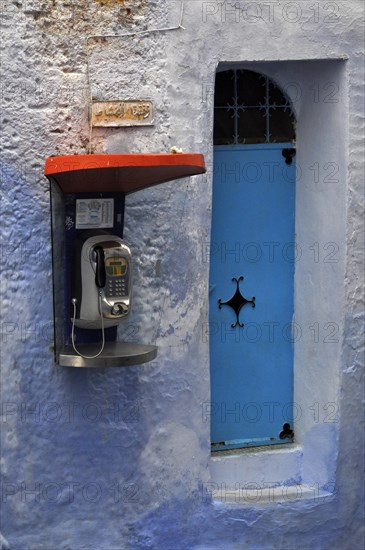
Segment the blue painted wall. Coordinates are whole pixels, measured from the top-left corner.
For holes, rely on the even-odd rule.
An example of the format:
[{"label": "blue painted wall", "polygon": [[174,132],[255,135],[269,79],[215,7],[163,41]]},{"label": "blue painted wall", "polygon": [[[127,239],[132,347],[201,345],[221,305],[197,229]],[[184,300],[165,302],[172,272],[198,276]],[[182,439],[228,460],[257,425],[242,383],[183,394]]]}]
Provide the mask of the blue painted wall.
[{"label": "blue painted wall", "polygon": [[[1,516],[2,546],[13,550],[84,549],[218,550],[249,549],[363,548],[363,428],[359,416],[363,403],[362,346],[362,167],[362,131],[359,117],[362,110],[362,4],[354,0],[339,4],[339,13],[331,14],[323,1],[314,12],[301,2],[295,14],[284,7],[255,21],[244,8],[229,15],[210,2],[185,2],[183,29],[88,43],[90,90],[87,85],[85,37],[91,34],[112,34],[178,24],[181,3],[123,2],[90,2],[88,7],[58,3],[42,7],[40,2],[17,5],[7,2],[1,16],[6,44],[2,95],[3,129],[1,174],[2,214],[2,321],[1,330],[2,435],[1,446],[2,488]],[[296,307],[307,335],[297,344],[295,394],[304,414],[299,424],[297,474],[278,488],[285,496],[270,504],[248,492],[250,480],[261,488],[281,480],[263,459],[225,475],[227,500],[233,478],[241,491],[240,503],[212,500],[212,489],[225,489],[212,474],[209,424],[202,411],[209,400],[208,263],[206,248],[210,234],[214,76],[219,62],[255,62],[292,95],[298,119],[298,162],[304,170],[298,196],[298,233],[308,258],[297,267]],[[129,368],[79,371],[53,365],[51,258],[48,182],[42,175],[44,160],[51,154],[86,153],[89,147],[88,104],[90,93],[97,99],[152,98],[156,110],[154,127],[92,131],[92,152],[163,152],[173,146],[206,154],[208,174],[137,193],[127,199],[125,237],[135,256],[134,314],[119,330],[120,339],[158,344],[159,356],[153,363]],[[322,332],[326,323],[338,323],[337,344],[314,343],[308,327],[317,321]],[[313,262],[312,244],[318,242],[320,254],[332,252],[322,247],[332,241],[338,245],[337,263]],[[322,497],[286,494],[286,486],[313,483]],[[340,174],[335,182],[323,182],[334,161]],[[333,423],[328,421],[327,403],[337,406]],[[338,103],[327,100],[333,90]],[[318,162],[319,180],[312,180]],[[325,88],[333,82],[340,88]]]}]

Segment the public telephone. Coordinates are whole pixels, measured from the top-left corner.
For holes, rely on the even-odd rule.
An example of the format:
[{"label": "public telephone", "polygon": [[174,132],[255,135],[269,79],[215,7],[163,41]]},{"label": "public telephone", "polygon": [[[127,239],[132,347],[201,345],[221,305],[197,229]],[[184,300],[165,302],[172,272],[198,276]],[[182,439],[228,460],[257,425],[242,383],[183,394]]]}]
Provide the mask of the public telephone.
[{"label": "public telephone", "polygon": [[[66,367],[100,367],[136,365],[151,361],[157,354],[156,346],[118,340],[118,324],[130,315],[132,287],[132,266],[130,249],[122,239],[123,233],[126,196],[146,188],[170,181],[205,173],[204,158],[201,154],[179,152],[154,154],[81,154],[49,157],[46,162],[45,173],[50,182],[52,233],[55,362]],[[89,359],[100,358],[96,361],[82,360],[79,356]]]},{"label": "public telephone", "polygon": [[103,233],[94,234],[90,231],[81,234],[75,241],[73,261],[73,279],[71,287],[71,299],[72,343],[76,352],[82,355],[75,347],[74,327],[90,329],[101,329],[103,344],[98,356],[103,349],[105,341],[104,329],[118,325],[122,319],[126,318],[130,312],[132,288],[132,266],[130,249],[120,237]]}]

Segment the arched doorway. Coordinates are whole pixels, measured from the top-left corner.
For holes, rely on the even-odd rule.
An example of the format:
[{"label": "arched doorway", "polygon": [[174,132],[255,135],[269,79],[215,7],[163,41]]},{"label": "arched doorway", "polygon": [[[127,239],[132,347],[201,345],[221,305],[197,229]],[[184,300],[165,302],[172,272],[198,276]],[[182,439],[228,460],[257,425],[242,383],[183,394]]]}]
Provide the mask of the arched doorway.
[{"label": "arched doorway", "polygon": [[266,76],[253,71],[233,69],[217,73],[215,86],[213,198],[210,265],[210,318],[211,410],[212,450],[216,450],[282,443],[293,441],[293,325],[295,244],[295,120],[289,100],[274,82]]}]

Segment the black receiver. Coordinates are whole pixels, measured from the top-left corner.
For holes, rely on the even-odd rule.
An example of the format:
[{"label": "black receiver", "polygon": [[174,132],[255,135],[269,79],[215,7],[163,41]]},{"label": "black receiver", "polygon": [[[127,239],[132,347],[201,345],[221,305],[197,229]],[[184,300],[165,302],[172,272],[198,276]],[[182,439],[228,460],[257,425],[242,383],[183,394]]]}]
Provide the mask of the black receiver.
[{"label": "black receiver", "polygon": [[106,283],[105,259],[104,251],[101,246],[96,246],[93,251],[95,255],[96,266],[95,277],[95,283],[98,288],[104,288]]}]

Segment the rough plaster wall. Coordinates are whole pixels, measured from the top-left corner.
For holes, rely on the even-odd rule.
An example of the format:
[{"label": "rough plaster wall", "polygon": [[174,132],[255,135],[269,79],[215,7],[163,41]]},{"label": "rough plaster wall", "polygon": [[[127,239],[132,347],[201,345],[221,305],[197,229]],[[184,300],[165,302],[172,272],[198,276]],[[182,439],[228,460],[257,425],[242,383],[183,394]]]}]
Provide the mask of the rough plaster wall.
[{"label": "rough plaster wall", "polygon": [[326,20],[322,1],[317,22],[304,1],[295,3],[302,9],[301,23],[288,23],[280,11],[255,22],[238,15],[222,17],[215,2],[186,1],[183,31],[109,40],[89,40],[91,94],[97,98],[150,97],[158,108],[154,128],[93,131],[93,152],[165,152],[173,145],[206,154],[207,165],[211,167],[212,108],[209,92],[217,62],[338,57],[348,55],[350,113],[349,172],[347,200],[347,246],[345,343],[342,353],[341,419],[335,495],[314,504],[313,500],[241,507],[212,504],[201,486],[209,480],[209,425],[201,421],[201,402],[209,400],[209,370],[207,344],[202,337],[202,323],[206,321],[207,264],[202,261],[201,245],[208,240],[210,219],[210,175],[167,184],[127,198],[125,237],[135,250],[136,268],[134,313],[119,335],[159,344],[159,357],[151,364],[121,370],[79,371],[54,367],[50,347],[52,343],[51,275],[48,186],[41,174],[45,158],[51,154],[84,153],[88,149],[86,35],[118,33],[178,23],[180,2],[110,2],[7,1],[1,15],[5,39],[3,47],[2,118],[3,130],[1,172],[2,212],[2,379],[4,411],[2,454],[4,482],[2,525],[4,549],[70,548],[228,549],[239,548],[362,548],[361,515],[362,496],[359,477],[363,429],[357,425],[361,398],[361,270],[363,263],[361,239],[362,178],[361,173],[362,105],[361,101],[362,53],[361,31],[362,1],[339,2],[338,20]]}]

